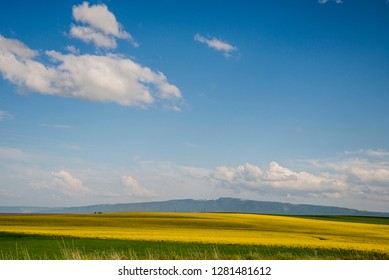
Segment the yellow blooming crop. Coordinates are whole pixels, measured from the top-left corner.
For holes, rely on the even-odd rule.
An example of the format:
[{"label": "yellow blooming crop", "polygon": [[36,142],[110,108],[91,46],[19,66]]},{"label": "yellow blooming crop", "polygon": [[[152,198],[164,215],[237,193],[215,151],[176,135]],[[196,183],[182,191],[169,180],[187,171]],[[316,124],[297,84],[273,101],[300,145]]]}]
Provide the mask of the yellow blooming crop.
[{"label": "yellow blooming crop", "polygon": [[138,240],[149,240],[190,242],[237,244],[249,244],[276,245],[298,247],[333,248],[389,252],[389,224],[378,224],[332,221],[283,216],[248,214],[200,213],[118,213],[95,215],[91,214],[69,215],[24,215],[0,216],[0,231],[34,234],[111,239]]}]

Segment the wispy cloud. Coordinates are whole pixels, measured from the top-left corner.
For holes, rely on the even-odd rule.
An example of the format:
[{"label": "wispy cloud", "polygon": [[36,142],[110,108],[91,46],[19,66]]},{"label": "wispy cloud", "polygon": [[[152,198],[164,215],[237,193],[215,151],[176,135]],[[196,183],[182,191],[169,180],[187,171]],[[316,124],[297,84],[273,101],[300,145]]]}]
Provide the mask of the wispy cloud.
[{"label": "wispy cloud", "polygon": [[28,157],[21,149],[9,147],[1,147],[0,145],[0,159],[13,160],[24,160]]},{"label": "wispy cloud", "polygon": [[194,38],[194,40],[205,44],[209,47],[217,51],[221,52],[227,57],[228,57],[232,55],[230,54],[238,49],[234,46],[226,42],[219,39],[213,38],[206,38],[198,34],[196,34]]},{"label": "wispy cloud", "polygon": [[175,102],[181,99],[180,90],[174,85],[168,83],[166,76],[160,72],[156,72],[135,62],[129,58],[113,54],[100,55],[86,55],[64,54],[54,51],[45,51],[46,56],[52,60],[53,64],[43,63],[36,59],[37,52],[30,49],[20,41],[6,38],[0,35],[0,71],[4,78],[19,86],[39,93],[69,97],[101,102],[115,102],[121,105],[145,108],[150,107],[154,104],[161,104],[165,107],[176,108]]},{"label": "wispy cloud", "polygon": [[335,2],[337,4],[341,4],[344,2],[341,0],[318,0],[318,3],[323,4],[327,3],[331,1]]},{"label": "wispy cloud", "polygon": [[350,151],[346,151],[343,153],[347,156],[358,156],[375,158],[379,158],[388,157],[389,159],[389,152],[381,149],[362,149],[358,150]]},{"label": "wispy cloud", "polygon": [[14,116],[9,113],[5,111],[0,110],[0,121],[6,120],[8,119],[12,119],[13,117]]},{"label": "wispy cloud", "polygon": [[65,129],[72,128],[72,126],[63,124],[49,124],[43,123],[39,125],[42,127],[54,128]]},{"label": "wispy cloud", "polygon": [[92,5],[90,7],[88,2],[84,2],[83,4],[73,6],[73,17],[76,22],[83,25],[71,25],[70,35],[87,43],[92,43],[99,47],[110,49],[116,48],[117,44],[116,39],[124,39],[129,41],[132,45],[136,47],[139,45],[128,32],[124,31],[119,22],[117,22],[115,15],[109,11],[106,5],[102,4]]},{"label": "wispy cloud", "polygon": [[373,157],[389,157],[389,152],[382,150],[372,150],[368,149],[370,150],[366,150],[366,154]]}]

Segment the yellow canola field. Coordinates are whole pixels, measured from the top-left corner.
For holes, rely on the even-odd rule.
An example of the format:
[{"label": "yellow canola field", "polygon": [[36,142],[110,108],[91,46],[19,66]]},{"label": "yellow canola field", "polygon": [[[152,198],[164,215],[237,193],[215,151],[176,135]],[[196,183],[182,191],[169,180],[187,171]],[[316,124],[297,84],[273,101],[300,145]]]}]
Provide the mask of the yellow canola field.
[{"label": "yellow canola field", "polygon": [[184,213],[119,213],[115,214],[45,215],[22,215],[0,216],[0,231],[34,234],[111,239],[167,241],[236,244],[269,245],[279,245],[283,246],[351,249],[389,252],[389,225],[318,220],[295,217],[249,214],[199,213],[188,214]]}]

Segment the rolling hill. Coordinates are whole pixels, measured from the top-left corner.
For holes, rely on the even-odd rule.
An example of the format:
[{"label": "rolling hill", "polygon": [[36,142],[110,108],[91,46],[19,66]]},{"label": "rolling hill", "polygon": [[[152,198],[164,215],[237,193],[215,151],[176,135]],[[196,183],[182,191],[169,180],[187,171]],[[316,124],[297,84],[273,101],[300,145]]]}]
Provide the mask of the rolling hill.
[{"label": "rolling hill", "polygon": [[286,215],[337,215],[360,216],[372,216],[389,217],[389,212],[374,212],[338,207],[301,204],[295,204],[276,202],[247,200],[235,198],[220,198],[213,200],[198,200],[190,199],[174,200],[154,202],[116,204],[105,204],[77,207],[55,208],[31,207],[0,207],[0,213],[69,213],[128,212],[228,212],[251,213]]}]

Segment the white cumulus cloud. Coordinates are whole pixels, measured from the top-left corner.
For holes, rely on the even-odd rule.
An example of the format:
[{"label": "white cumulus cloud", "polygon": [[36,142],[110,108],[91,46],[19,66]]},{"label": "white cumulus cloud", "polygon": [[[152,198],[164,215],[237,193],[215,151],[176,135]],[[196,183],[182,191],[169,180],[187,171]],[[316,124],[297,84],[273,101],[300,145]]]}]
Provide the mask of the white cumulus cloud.
[{"label": "white cumulus cloud", "polygon": [[132,196],[139,197],[151,197],[156,195],[155,192],[149,190],[145,188],[140,187],[139,183],[137,180],[130,176],[124,175],[121,179],[122,187],[123,185],[126,189],[128,194]]},{"label": "white cumulus cloud", "polygon": [[320,173],[319,175],[315,175],[305,171],[297,172],[284,167],[275,162],[271,162],[265,175],[263,178],[264,182],[265,182],[276,188],[283,188],[299,190],[309,190],[313,191],[332,190],[343,190],[347,189],[346,184],[339,179],[334,176],[327,173]]},{"label": "white cumulus cloud", "polygon": [[[173,103],[182,97],[180,91],[175,85],[169,84],[166,77],[163,73],[153,71],[149,68],[141,65],[128,58],[112,54],[100,55],[86,55],[64,54],[54,51],[46,51],[45,54],[52,60],[52,64],[44,64],[35,59],[37,53],[18,41],[0,36],[0,71],[4,78],[19,86],[39,93],[63,96],[103,102],[115,102],[124,106],[132,106],[146,108],[157,102],[164,102],[164,107],[170,107],[165,104],[169,101]],[[174,103],[170,108],[175,108]]]},{"label": "white cumulus cloud", "polygon": [[263,171],[258,167],[251,164],[247,163],[243,165],[234,168],[222,166],[216,168],[212,171],[211,176],[213,178],[220,181],[224,181],[230,183],[234,183],[238,184],[243,183],[252,184],[256,184],[261,181],[261,177],[263,176]]},{"label": "white cumulus cloud", "polygon": [[52,172],[51,175],[54,181],[59,188],[66,194],[70,196],[73,196],[88,193],[90,190],[86,187],[83,185],[82,181],[74,177],[68,172],[64,170],[62,170],[58,172]]},{"label": "white cumulus cloud", "polygon": [[82,26],[78,25],[71,25],[70,35],[87,43],[94,43],[97,47],[112,48],[116,48],[117,44],[115,39],[124,39],[129,41],[133,46],[137,47],[139,45],[128,32],[124,31],[119,22],[117,22],[115,15],[109,11],[106,5],[102,4],[92,5],[90,7],[88,2],[84,2],[83,4],[73,6],[73,17],[77,23],[83,24]]},{"label": "white cumulus cloud", "polygon": [[4,78],[19,86],[24,86],[35,91],[48,94],[57,92],[52,85],[52,81],[56,80],[57,74],[54,68],[47,67],[33,58],[37,55],[37,52],[30,49],[19,41],[6,38],[0,35],[0,71]]},{"label": "white cumulus cloud", "polygon": [[232,52],[237,50],[237,48],[228,43],[215,38],[211,38],[209,39],[198,34],[196,34],[194,38],[194,40],[205,44],[209,47],[217,51],[223,52],[225,56],[228,57],[230,56]]},{"label": "white cumulus cloud", "polygon": [[73,54],[78,55],[80,53],[79,48],[78,50],[75,46],[71,45],[69,45],[65,47],[65,51],[66,50]]},{"label": "white cumulus cloud", "polygon": [[17,40],[13,39],[9,39],[4,37],[0,34],[0,53],[13,55],[19,57],[23,59],[28,59],[33,57],[37,55],[37,52],[32,50],[27,47],[21,42]]},{"label": "white cumulus cloud", "polygon": [[263,170],[256,166],[248,163],[237,167],[227,167],[223,166],[215,168],[211,173],[210,177],[217,181],[218,181],[233,188],[249,188],[254,190],[269,189],[276,189],[286,191],[309,191],[313,192],[334,191],[342,191],[347,189],[347,185],[343,181],[336,177],[327,173],[323,173],[316,175],[306,172],[296,172],[282,166],[275,162],[271,162],[266,170]]},{"label": "white cumulus cloud", "polygon": [[117,44],[115,38],[106,35],[95,31],[94,29],[88,27],[78,26],[72,26],[71,31],[70,33],[72,37],[78,38],[87,43],[93,42],[96,46],[107,48],[116,48]]},{"label": "white cumulus cloud", "polygon": [[[389,194],[389,187],[387,187],[389,182],[389,162],[385,161],[372,162],[367,160],[355,159],[333,163],[328,163],[327,166],[345,175],[346,179],[349,184],[364,186],[385,186]],[[379,151],[379,156],[386,156],[387,152],[383,151]]]},{"label": "white cumulus cloud", "polygon": [[56,68],[58,74],[57,85],[62,91],[63,95],[95,101],[113,101],[125,106],[136,106],[143,107],[155,102],[155,99],[164,100],[181,98],[179,89],[175,86],[168,83],[166,77],[160,72],[155,72],[134,62],[133,60],[110,54],[104,56],[88,55],[74,56],[76,55],[64,55],[54,51],[49,51],[45,53],[60,64]]},{"label": "white cumulus cloud", "polygon": [[371,170],[369,170],[361,168],[351,168],[350,170],[352,175],[356,176],[361,182],[368,183],[375,183],[373,182],[389,184],[389,169],[379,168]]}]

